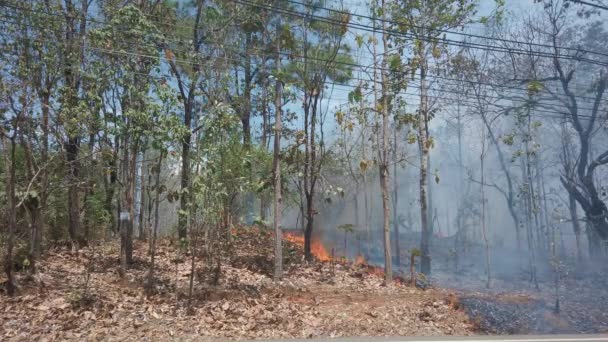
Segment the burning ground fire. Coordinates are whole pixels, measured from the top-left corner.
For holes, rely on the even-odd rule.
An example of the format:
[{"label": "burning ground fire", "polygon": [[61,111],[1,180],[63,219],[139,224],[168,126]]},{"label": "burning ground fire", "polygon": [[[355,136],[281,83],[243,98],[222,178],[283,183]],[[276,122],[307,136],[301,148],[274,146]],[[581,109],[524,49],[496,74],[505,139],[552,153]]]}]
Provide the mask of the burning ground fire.
[{"label": "burning ground fire", "polygon": [[[331,259],[330,253],[328,253],[323,244],[318,240],[313,239],[311,242],[311,251],[312,255],[316,257],[320,261],[330,261]],[[283,237],[284,239],[302,247],[304,246],[304,236],[293,232],[284,232]]]},{"label": "burning ground fire", "polygon": [[[327,250],[321,241],[313,239],[311,242],[311,254],[318,260],[324,262],[332,261],[331,253],[327,251]],[[353,265],[364,266],[370,274],[381,276],[384,274],[384,270],[380,267],[369,265],[367,261],[363,255],[358,255],[353,262]],[[284,232],[282,237],[286,240],[303,248],[304,244],[304,235],[294,232]],[[346,259],[337,257],[333,257],[333,261],[339,263],[344,263]]]}]

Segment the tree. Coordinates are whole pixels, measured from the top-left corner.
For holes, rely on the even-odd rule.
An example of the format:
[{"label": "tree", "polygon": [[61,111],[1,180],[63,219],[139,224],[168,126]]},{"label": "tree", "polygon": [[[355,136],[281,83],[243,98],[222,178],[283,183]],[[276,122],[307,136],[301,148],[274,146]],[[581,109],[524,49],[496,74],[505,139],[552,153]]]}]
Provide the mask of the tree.
[{"label": "tree", "polygon": [[89,11],[90,0],[81,0],[79,9],[72,0],[65,0],[63,9],[65,21],[65,34],[62,40],[65,51],[62,62],[63,76],[60,102],[62,107],[60,115],[64,118],[65,122],[66,137],[63,143],[69,172],[67,179],[69,183],[68,190],[68,230],[71,240],[77,244],[85,243],[81,231],[80,208],[80,191],[79,187],[81,166],[78,159],[81,146],[81,129],[80,106],[85,104],[78,100],[84,86],[81,71],[81,65],[84,61],[84,51],[78,48],[86,35]]},{"label": "tree", "polygon": [[103,65],[97,72],[107,75],[109,82],[118,96],[119,100],[121,119],[116,133],[122,138],[121,182],[123,195],[121,203],[120,224],[121,248],[121,265],[123,273],[132,261],[133,247],[133,230],[136,213],[135,206],[135,192],[137,168],[137,156],[141,151],[146,131],[150,129],[150,115],[152,111],[151,104],[153,100],[149,95],[150,88],[155,84],[147,77],[158,64],[158,60],[146,57],[158,53],[157,42],[161,40],[160,33],[154,24],[148,20],[140,10],[133,6],[125,6],[112,15],[109,25],[100,29],[92,30],[89,34],[95,46],[111,47],[125,51],[129,54],[101,56]]},{"label": "tree", "polygon": [[[390,283],[392,280],[392,263],[390,233],[390,210],[389,187],[389,157],[388,152],[389,148],[388,144],[389,136],[389,108],[390,108],[388,87],[389,87],[388,73],[389,53],[389,37],[386,31],[387,27],[385,13],[382,9],[381,13],[382,31],[382,47],[383,51],[382,56],[381,85],[381,103],[376,102],[376,107],[380,107],[381,117],[381,127],[379,127],[378,148],[378,155],[379,177],[382,196],[383,216],[383,235],[385,270],[385,283]],[[383,9],[386,7],[385,0],[382,0],[381,7]]]},{"label": "tree", "polygon": [[280,281],[283,275],[282,248],[282,231],[280,226],[281,222],[282,198],[281,169],[281,141],[282,119],[282,80],[280,79],[281,71],[281,39],[283,29],[280,18],[276,25],[276,33],[277,37],[276,48],[276,55],[275,59],[276,67],[275,106],[275,115],[274,138],[273,152],[274,204],[273,202],[274,212],[273,225],[275,237],[274,252],[275,263],[274,268],[274,281]]},{"label": "tree", "polygon": [[446,49],[442,42],[443,31],[460,27],[470,20],[475,11],[475,0],[452,0],[410,1],[400,0],[395,2],[393,17],[399,32],[410,34],[413,38],[413,43],[401,36],[395,36],[393,40],[402,54],[408,51],[412,52],[408,67],[412,69],[412,74],[417,74],[420,84],[420,103],[416,118],[416,123],[420,156],[420,184],[419,189],[420,195],[421,229],[421,272],[429,276],[431,270],[430,241],[432,234],[430,227],[427,196],[428,190],[428,176],[429,150],[434,145],[428,127],[430,121],[434,114],[430,109],[428,77],[430,69],[429,62],[433,59],[439,61],[441,56],[446,53]]},{"label": "tree", "polygon": [[152,112],[152,125],[147,127],[145,133],[155,137],[152,146],[158,153],[156,164],[150,169],[154,174],[155,181],[154,186],[154,224],[150,238],[150,251],[149,249],[150,261],[146,284],[148,296],[152,294],[154,289],[154,279],[156,248],[159,226],[159,215],[160,197],[163,192],[166,192],[166,187],[161,182],[161,174],[163,167],[163,162],[169,152],[169,148],[172,141],[179,141],[176,138],[184,134],[184,128],[179,122],[176,110],[178,101],[172,89],[166,83],[162,83],[157,88],[159,99],[162,101],[160,105],[155,105],[151,108]]},{"label": "tree", "polygon": [[[0,82],[0,94],[3,102],[10,102],[15,116],[8,120],[11,126],[1,128],[0,132],[2,141],[3,149],[10,152],[6,155],[6,164],[8,168],[8,172],[6,172],[5,188],[7,201],[8,227],[8,232],[5,255],[3,260],[5,273],[7,278],[6,287],[8,296],[14,296],[16,287],[13,275],[13,252],[15,241],[16,225],[17,221],[16,174],[17,162],[16,158],[17,138],[21,128],[21,121],[24,112],[29,110],[29,102],[23,94],[20,99],[20,104],[13,103],[11,95],[6,93],[8,87],[4,84]],[[2,121],[6,121],[5,114],[6,111],[3,107],[0,111]],[[8,139],[11,143],[6,143]]]},{"label": "tree", "polygon": [[[191,129],[197,118],[200,100],[197,96],[198,86],[202,76],[201,70],[206,58],[202,53],[206,42],[211,38],[212,29],[205,25],[209,16],[215,16],[217,12],[205,4],[205,0],[197,0],[191,3],[185,3],[183,9],[176,8],[175,13],[179,22],[181,22],[180,28],[184,28],[184,32],[179,32],[179,37],[188,39],[173,39],[169,38],[172,34],[173,26],[167,27],[166,38],[162,44],[163,50],[171,71],[176,80],[184,112],[183,119],[183,125]],[[177,229],[178,239],[187,239],[188,218],[190,197],[189,191],[191,174],[191,165],[192,131],[183,134],[182,138],[180,196],[179,220]],[[193,11],[194,17],[190,16]]]},{"label": "tree", "polygon": [[304,117],[303,128],[298,139],[304,146],[302,173],[306,225],[304,233],[305,239],[305,256],[307,260],[312,260],[311,243],[316,212],[315,205],[317,189],[319,184],[321,168],[327,156],[321,122],[320,103],[325,95],[325,84],[331,81],[342,83],[347,81],[351,76],[351,69],[348,65],[351,60],[348,46],[343,41],[347,31],[347,25],[351,17],[341,12],[330,12],[328,20],[318,20],[316,13],[321,11],[319,7],[308,4],[302,6],[306,12],[302,24],[304,28],[302,34],[292,38],[291,49],[296,48],[296,58],[286,67],[288,73],[303,95],[303,111]]},{"label": "tree", "polygon": [[[552,47],[550,62],[541,70],[543,74],[535,78],[520,77],[518,73],[515,78],[525,84],[543,88],[554,102],[541,107],[554,110],[559,107],[566,110],[563,116],[576,137],[577,151],[572,157],[572,172],[563,174],[560,179],[563,186],[582,208],[593,232],[603,241],[608,240],[608,209],[600,194],[595,176],[598,169],[608,163],[608,151],[604,149],[595,151],[593,147],[594,135],[600,124],[599,118],[603,112],[602,105],[608,85],[608,76],[601,66],[592,59],[563,59],[562,50],[576,46],[581,52],[586,49],[606,46],[606,36],[599,20],[591,20],[577,24],[572,23],[569,2],[557,1],[541,1],[543,5],[543,17],[541,23],[535,22],[527,23],[531,30]],[[574,84],[578,75],[584,75],[590,81],[584,90]],[[589,98],[591,102],[584,105],[581,96]],[[550,85],[558,86],[555,91]]]}]

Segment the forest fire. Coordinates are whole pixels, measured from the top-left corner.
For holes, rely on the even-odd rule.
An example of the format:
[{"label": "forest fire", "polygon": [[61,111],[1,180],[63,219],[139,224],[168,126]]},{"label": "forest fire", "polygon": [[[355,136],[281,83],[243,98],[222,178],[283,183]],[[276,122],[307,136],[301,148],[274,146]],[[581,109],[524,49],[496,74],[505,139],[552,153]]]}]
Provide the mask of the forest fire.
[{"label": "forest fire", "polygon": [[[331,261],[331,256],[325,248],[323,244],[318,240],[313,239],[311,242],[311,252],[314,257],[320,261]],[[302,247],[304,246],[304,236],[300,234],[293,232],[283,232],[283,238],[288,241]]]},{"label": "forest fire", "polygon": [[[327,250],[323,244],[318,240],[313,239],[311,243],[311,252],[314,257],[318,260],[324,262],[328,261],[332,261],[331,253]],[[375,266],[368,264],[366,258],[362,255],[357,255],[352,263],[355,265],[362,266],[366,269],[367,273],[378,276],[384,276],[384,271],[382,267]],[[302,234],[295,232],[283,232],[283,239],[290,242],[303,248],[304,244],[304,237]],[[334,262],[341,262],[337,258],[333,258]]]}]

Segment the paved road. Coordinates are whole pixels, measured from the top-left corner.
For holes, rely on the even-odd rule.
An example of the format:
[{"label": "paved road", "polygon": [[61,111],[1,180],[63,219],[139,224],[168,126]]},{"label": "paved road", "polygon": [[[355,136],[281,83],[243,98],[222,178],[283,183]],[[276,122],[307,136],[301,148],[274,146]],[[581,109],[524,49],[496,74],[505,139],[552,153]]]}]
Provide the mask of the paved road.
[{"label": "paved road", "polygon": [[369,342],[457,342],[546,342],[608,342],[608,334],[602,334],[600,335],[559,335],[525,336],[483,336],[461,337],[389,337],[385,338],[369,337],[347,338],[337,338],[333,339],[329,338],[311,339],[285,340],[274,340],[266,342]]}]

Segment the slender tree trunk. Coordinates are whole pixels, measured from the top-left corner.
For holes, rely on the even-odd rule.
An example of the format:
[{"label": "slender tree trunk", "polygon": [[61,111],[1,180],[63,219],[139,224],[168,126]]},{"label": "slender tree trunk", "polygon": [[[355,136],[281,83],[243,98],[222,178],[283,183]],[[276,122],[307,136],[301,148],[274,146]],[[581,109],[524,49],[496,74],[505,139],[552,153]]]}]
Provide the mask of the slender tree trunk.
[{"label": "slender tree trunk", "polygon": [[[544,172],[542,167],[540,167],[539,171],[539,175],[541,179],[541,183],[540,188],[539,190],[542,195],[540,200],[542,205],[543,211],[543,215],[546,228],[548,234],[550,229],[553,229],[554,223],[552,223],[549,217],[548,202],[548,198],[546,190]],[[547,240],[549,239],[547,236]]]},{"label": "slender tree trunk", "polygon": [[419,185],[420,193],[421,232],[421,272],[428,276],[431,272],[430,245],[430,223],[428,222],[427,193],[427,172],[429,147],[428,138],[428,102],[426,72],[426,65],[422,65],[420,69],[420,112],[418,116],[418,139],[420,155],[420,181]]},{"label": "slender tree trunk", "polygon": [[[31,238],[30,260],[32,272],[36,272],[36,264],[40,257],[45,218],[45,211],[47,210],[49,178],[49,169],[50,169],[48,153],[49,147],[49,122],[50,100],[50,91],[48,88],[43,91],[41,98],[42,124],[42,138],[41,161],[42,168],[40,176],[40,196],[39,207],[34,214],[33,220],[32,225],[35,229]],[[49,83],[47,78],[47,84]]]},{"label": "slender tree trunk", "polygon": [[584,260],[581,243],[581,229],[577,211],[577,205],[574,197],[569,193],[569,208],[572,225],[575,236],[577,252],[577,260],[580,264]]},{"label": "slender tree trunk", "polygon": [[[120,209],[114,207],[113,203],[115,190],[118,179],[118,172],[117,167],[118,159],[118,154],[120,141],[117,135],[114,140],[114,144],[112,154],[112,158],[108,162],[107,166],[109,171],[109,180],[106,179],[106,194],[104,206],[106,210],[110,215],[111,220],[110,227],[113,235],[119,232],[119,220],[117,220],[117,216],[115,214],[116,210],[120,214]],[[119,200],[116,206],[119,207]]]},{"label": "slender tree trunk", "polygon": [[[16,137],[18,128],[16,126],[15,131],[10,139],[10,160],[5,164],[9,165],[9,176],[7,180],[5,180],[8,210],[8,234],[6,244],[6,253],[4,259],[4,270],[7,278],[6,285],[7,294],[10,296],[14,296],[16,290],[12,272],[13,266],[13,252],[16,227],[16,198],[15,194],[16,180]],[[19,115],[15,120],[15,122],[19,122]]]},{"label": "slender tree trunk", "polygon": [[[69,111],[71,118],[76,119],[76,108],[78,104],[78,94],[81,82],[79,75],[80,64],[82,61],[82,51],[79,51],[82,36],[86,28],[86,15],[88,12],[88,2],[83,2],[81,12],[79,13],[71,0],[65,0],[66,22],[65,42],[69,45],[65,54],[64,64],[64,74],[65,90],[61,102]],[[76,128],[75,132],[69,132],[64,145],[68,167],[68,194],[67,198],[68,212],[68,231],[71,241],[77,245],[82,244],[80,212],[80,199],[79,192],[80,170],[80,165],[78,158],[80,147],[80,138],[78,134],[78,127],[71,127]],[[78,20],[80,20],[80,25],[76,25]],[[79,33],[76,26],[79,26]]]},{"label": "slender tree trunk", "polygon": [[[122,162],[122,191],[123,203],[122,210],[119,215],[120,217],[120,235],[121,239],[120,260],[120,273],[121,277],[126,276],[126,271],[130,262],[129,251],[132,251],[129,241],[130,236],[129,232],[132,232],[132,217],[131,204],[132,200],[131,185],[131,176],[129,164],[131,160],[129,156],[130,149],[129,146],[129,134],[124,135]],[[126,121],[127,131],[130,124]]]},{"label": "slender tree trunk", "polygon": [[37,269],[37,261],[39,260],[41,252],[42,228],[43,227],[42,216],[42,208],[39,204],[39,202],[36,202],[36,207],[31,212],[31,218],[32,220],[31,225],[32,227],[30,239],[30,248],[28,257],[30,261],[30,273],[36,273]]},{"label": "slender tree trunk", "polygon": [[309,193],[305,193],[306,203],[306,225],[304,233],[305,243],[304,247],[305,257],[306,261],[312,261],[311,244],[314,222],[313,196]]},{"label": "slender tree trunk", "polygon": [[160,188],[160,178],[163,156],[164,152],[160,151],[159,157],[156,169],[155,180],[155,188],[154,211],[154,227],[152,232],[150,250],[150,266],[148,276],[148,292],[149,296],[153,291],[154,285],[154,275],[155,261],[156,247],[157,237],[159,222],[159,218]]},{"label": "slender tree trunk", "polygon": [[[382,122],[379,152],[379,163],[380,183],[382,195],[383,215],[383,235],[385,270],[385,284],[392,282],[392,264],[390,234],[390,203],[389,194],[388,145],[388,123],[389,117],[388,86],[389,86],[386,71],[388,63],[388,35],[386,32],[386,21],[382,20],[383,36],[383,59],[382,61],[383,69],[381,73],[382,77]],[[385,1],[382,0],[382,8],[385,8]]]},{"label": "slender tree trunk", "polygon": [[[262,108],[261,112],[262,120],[261,148],[265,151],[268,151],[268,116],[269,116],[268,109],[267,89],[265,85],[262,88]],[[260,196],[260,210],[259,217],[260,215],[260,220],[264,222],[266,219],[268,208],[268,203],[269,201],[267,192],[262,192]]]},{"label": "slender tree trunk", "polygon": [[[189,277],[188,298],[188,312],[192,314],[192,300],[193,296],[194,278],[196,267],[196,254],[197,250],[196,248],[198,240],[198,236],[191,236],[191,248],[190,271]],[[189,235],[194,235],[192,231]]]},{"label": "slender tree trunk", "polygon": [[[280,226],[281,222],[282,199],[281,172],[280,164],[281,156],[280,152],[281,148],[282,114],[282,82],[278,77],[276,81],[275,102],[275,117],[273,159],[274,193],[274,219],[273,226],[275,235],[274,254],[275,263],[274,268],[274,281],[280,281],[283,276],[282,253],[282,231]],[[281,73],[281,58],[280,54],[281,48],[280,43],[277,43],[276,50],[276,60],[277,74]],[[277,35],[280,36],[281,25],[280,20],[277,26]]]},{"label": "slender tree trunk", "polygon": [[397,140],[397,127],[395,127],[393,141],[394,146],[393,151],[393,191],[392,203],[393,213],[393,226],[395,245],[395,263],[397,267],[401,267],[401,262],[400,258],[401,254],[400,241],[399,242],[400,234],[399,230],[400,224],[397,212],[398,205],[398,201],[397,164],[397,149],[398,145]]},{"label": "slender tree trunk", "polygon": [[431,165],[430,153],[427,157],[427,206],[429,230],[429,250],[431,247],[431,240],[434,235],[435,231],[435,220],[436,214],[434,206],[433,197],[433,171]]},{"label": "slender tree trunk", "polygon": [[79,138],[69,138],[66,147],[66,154],[69,171],[68,175],[68,232],[71,240],[75,243],[80,244],[81,240],[80,236],[79,236],[81,228],[80,221],[80,215],[79,184],[79,176],[80,164],[78,160],[79,142]]},{"label": "slender tree trunk", "polygon": [[243,130],[243,141],[244,145],[248,150],[251,146],[251,126],[250,122],[251,114],[251,95],[252,81],[251,58],[249,51],[252,45],[251,34],[246,32],[245,45],[246,43],[246,48],[244,66],[244,87],[243,102],[241,106],[241,119]]},{"label": "slender tree trunk", "polygon": [[[522,160],[522,178],[525,182],[524,199],[525,204],[526,226],[526,233],[529,257],[530,281],[534,282],[536,288],[538,289],[537,271],[536,264],[536,256],[532,226],[533,212],[533,204],[531,194],[531,178],[529,175],[529,169],[527,164],[528,160]],[[528,145],[526,141],[525,154],[529,153]]]},{"label": "slender tree trunk", "polygon": [[[366,257],[370,257],[371,230],[370,232],[370,210],[367,181],[367,173],[363,172],[362,178],[364,210],[365,239],[365,253]],[[362,150],[362,159],[366,160],[367,157],[366,152],[366,142],[365,135],[366,134],[362,133],[362,140],[361,144]]]},{"label": "slender tree trunk", "polygon": [[458,188],[460,195],[458,199],[456,220],[457,230],[455,234],[454,245],[454,270],[456,274],[458,274],[458,270],[460,251],[461,247],[460,242],[463,231],[462,217],[463,213],[463,197],[465,196],[464,189],[464,165],[462,151],[462,139],[461,104],[459,100],[457,103],[457,127],[458,149],[458,159],[459,177]]},{"label": "slender tree trunk", "polygon": [[[190,155],[192,134],[189,132],[183,137],[182,144],[182,155],[181,176],[180,187],[181,185],[180,204],[180,210],[178,213],[178,238],[181,240],[187,238],[188,213],[189,197],[188,191],[190,182],[190,176],[191,172],[190,167]],[[184,126],[190,129],[192,124],[192,102],[187,102],[186,105],[184,119]]]},{"label": "slender tree trunk", "polygon": [[555,230],[556,230],[555,226],[552,226],[552,240],[551,244],[552,258],[552,263],[554,270],[554,281],[555,301],[555,305],[554,309],[555,313],[559,314],[560,310],[559,287],[560,276],[559,273],[559,265],[560,263],[556,248],[557,248],[556,234]]},{"label": "slender tree trunk", "polygon": [[128,178],[128,190],[127,188],[128,193],[126,205],[129,212],[129,222],[127,228],[126,255],[128,264],[131,264],[133,260],[133,235],[135,216],[136,215],[135,208],[135,188],[136,178],[137,162],[137,158],[139,147],[138,141],[133,144],[133,145],[130,157],[131,159],[129,165],[130,166]]},{"label": "slender tree trunk", "polygon": [[142,158],[140,166],[140,198],[139,210],[138,215],[139,215],[138,224],[138,238],[141,240],[145,240],[146,236],[145,235],[145,208],[146,194],[145,190],[146,182],[146,173],[145,171],[146,167],[145,160],[146,156],[145,149],[145,143],[142,154]]},{"label": "slender tree trunk", "polygon": [[481,183],[480,187],[481,189],[481,219],[482,233],[484,242],[485,252],[485,269],[487,278],[486,281],[486,288],[490,289],[491,283],[490,254],[489,243],[486,221],[486,210],[485,185],[485,171],[484,167],[485,153],[485,128],[483,128],[482,135],[482,149],[480,157],[480,161]]},{"label": "slender tree trunk", "polygon": [[152,171],[155,167],[148,167],[147,171],[148,175],[148,179],[146,189],[147,205],[146,212],[147,210],[146,219],[146,227],[147,233],[149,240],[149,254],[151,250],[152,226],[152,215],[154,202],[151,191],[152,187]]},{"label": "slender tree trunk", "polygon": [[551,251],[551,240],[552,238],[549,226],[548,218],[546,212],[546,197],[543,191],[544,190],[543,181],[542,169],[540,163],[541,157],[540,152],[536,154],[535,164],[537,197],[536,195],[538,209],[537,211],[539,216],[540,226],[540,230],[542,234],[541,242],[543,247],[547,252]]},{"label": "slender tree trunk", "polygon": [[[39,244],[40,234],[42,227],[41,210],[39,199],[39,197],[28,198],[24,203],[24,206],[29,214],[31,220],[30,227],[30,242],[29,246],[28,257],[30,264],[28,268],[28,274],[34,274],[36,271],[36,261],[38,256],[36,251],[40,248]],[[24,136],[24,132],[19,132],[18,136],[24,153],[26,168],[26,177],[37,184],[35,168],[36,168],[33,154],[30,145]],[[27,103],[23,103],[24,108]]]}]

